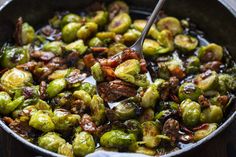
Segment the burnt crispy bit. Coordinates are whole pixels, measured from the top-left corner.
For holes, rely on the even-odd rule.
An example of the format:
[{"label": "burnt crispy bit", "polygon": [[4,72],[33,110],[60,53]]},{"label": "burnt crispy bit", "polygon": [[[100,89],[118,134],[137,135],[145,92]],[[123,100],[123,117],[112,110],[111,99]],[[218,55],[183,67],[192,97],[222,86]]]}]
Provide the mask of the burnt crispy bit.
[{"label": "burnt crispy bit", "polygon": [[96,131],[96,125],[92,120],[91,116],[87,115],[89,114],[84,114],[82,117],[80,124],[81,128],[85,131],[91,133],[95,133]]},{"label": "burnt crispy bit", "polygon": [[163,133],[170,137],[171,139],[171,140],[175,142],[178,137],[179,137],[179,133],[180,127],[179,122],[177,120],[170,118],[164,123],[163,129]]},{"label": "burnt crispy bit", "polygon": [[71,102],[71,104],[70,109],[71,113],[77,114],[81,114],[85,112],[86,108],[86,106],[84,102],[85,101],[83,101],[79,99],[77,100],[75,100]]}]

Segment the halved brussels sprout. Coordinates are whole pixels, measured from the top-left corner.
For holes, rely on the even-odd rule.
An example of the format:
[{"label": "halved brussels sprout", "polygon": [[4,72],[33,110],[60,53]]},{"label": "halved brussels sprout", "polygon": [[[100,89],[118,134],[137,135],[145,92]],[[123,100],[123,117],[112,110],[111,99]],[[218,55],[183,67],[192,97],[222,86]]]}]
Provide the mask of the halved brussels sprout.
[{"label": "halved brussels sprout", "polygon": [[141,104],[142,107],[147,108],[151,107],[151,108],[155,107],[155,103],[156,104],[158,99],[160,96],[158,91],[156,85],[153,84],[149,86],[142,97]]},{"label": "halved brussels sprout", "polygon": [[108,19],[108,12],[104,11],[96,11],[96,15],[93,17],[92,17],[91,21],[95,22],[99,27],[102,27],[107,23]]},{"label": "halved brussels sprout", "polygon": [[112,20],[108,27],[108,29],[109,31],[122,34],[127,31],[131,24],[131,19],[129,15],[130,14],[125,13],[121,13],[119,14],[113,19]]},{"label": "halved brussels sprout", "polygon": [[202,90],[194,84],[192,83],[185,83],[181,85],[179,89],[178,95],[180,100],[183,101],[185,99],[190,99],[194,101],[197,101],[199,96],[203,94]]},{"label": "halved brussels sprout", "polygon": [[181,35],[177,35],[174,40],[175,46],[179,49],[184,52],[187,52],[195,50],[198,45],[198,40],[195,38],[188,35],[180,34]]},{"label": "halved brussels sprout", "polygon": [[103,81],[104,79],[103,70],[102,72],[101,66],[99,62],[95,63],[91,68],[91,72],[95,80],[99,82]]},{"label": "halved brussels sprout", "polygon": [[217,124],[215,123],[209,123],[201,129],[194,132],[194,137],[193,135],[194,141],[198,141],[206,137],[216,130],[217,128]]},{"label": "halved brussels sprout", "polygon": [[221,108],[221,107],[214,105],[212,105],[202,111],[200,118],[201,122],[204,123],[218,123],[222,120],[223,116],[223,112]]},{"label": "halved brussels sprout", "polygon": [[152,108],[149,108],[145,109],[141,115],[140,117],[139,115],[139,122],[142,123],[148,121],[153,121],[154,119],[154,115],[155,113],[153,109]]},{"label": "halved brussels sprout", "polygon": [[77,23],[71,22],[73,23],[70,23],[64,26],[62,30],[62,38],[64,42],[69,43],[73,41],[77,38],[77,35],[76,34],[79,29],[80,28],[82,24],[78,23]]},{"label": "halved brussels sprout", "polygon": [[132,144],[136,142],[136,139],[134,134],[128,134],[122,131],[118,130],[112,130],[110,131],[105,133],[101,136],[100,141],[101,146],[109,148],[124,148],[128,147]]},{"label": "halved brussels sprout", "polygon": [[101,39],[98,38],[98,37],[94,37],[90,40],[88,45],[91,47],[102,47],[104,44]]},{"label": "halved brussels sprout", "polygon": [[120,52],[124,52],[122,51],[124,50],[128,47],[127,46],[121,43],[115,43],[109,46],[108,57],[111,56],[112,56]]},{"label": "halved brussels sprout", "polygon": [[66,76],[70,71],[70,69],[66,69],[62,70],[57,70],[55,71],[50,75],[48,77],[49,80],[53,80],[58,79],[65,78]]},{"label": "halved brussels sprout", "polygon": [[168,30],[164,30],[159,33],[157,39],[158,37],[158,42],[160,43],[161,47],[161,49],[159,49],[158,53],[162,54],[165,53],[169,52],[174,50],[174,41],[172,33]]},{"label": "halved brussels sprout", "polygon": [[83,41],[84,40],[79,40],[75,41],[67,45],[65,48],[67,51],[72,51],[80,53],[78,54],[80,55],[84,54],[86,51],[88,47],[86,46],[85,45]]},{"label": "halved brussels sprout", "polygon": [[67,143],[65,144],[63,144],[58,147],[58,153],[67,157],[74,157],[73,148],[71,144]]},{"label": "halved brussels sprout", "polygon": [[62,48],[64,44],[62,42],[58,41],[52,41],[54,42],[50,42],[46,43],[43,47],[43,50],[46,51],[53,52],[55,55],[60,56],[63,54],[63,48]]},{"label": "halved brussels sprout", "polygon": [[79,90],[83,90],[90,94],[92,96],[96,93],[96,89],[95,86],[87,82],[83,82],[79,88]]},{"label": "halved brussels sprout", "polygon": [[137,139],[139,136],[140,138],[141,132],[142,134],[141,124],[139,123],[140,122],[134,119],[129,119],[131,120],[126,120],[124,123],[124,124],[127,128],[128,133],[130,133],[131,135],[131,133],[135,135]]},{"label": "halved brussels sprout", "polygon": [[[144,28],[146,25],[147,21],[145,20],[135,20],[132,25],[132,27],[140,32],[142,32]],[[158,33],[158,31],[155,25],[153,24],[150,29],[148,33],[148,35],[152,37],[153,39],[157,39],[159,31]]]},{"label": "halved brussels sprout", "polygon": [[134,41],[138,41],[137,40],[141,34],[141,32],[140,32],[135,29],[129,29],[123,36],[124,43],[129,44],[127,45],[131,45],[136,42]]},{"label": "halved brussels sprout", "polygon": [[86,156],[86,155],[95,151],[95,142],[92,135],[88,133],[83,131],[84,132],[81,132],[75,135],[75,139],[74,139],[72,144],[74,152],[75,155],[78,156]]},{"label": "halved brussels sprout", "polygon": [[47,95],[51,98],[54,97],[62,91],[66,86],[66,80],[63,78],[59,78],[61,79],[56,79],[52,81],[48,84],[48,86],[46,90]]},{"label": "halved brussels sprout", "polygon": [[22,43],[23,45],[31,43],[34,39],[35,37],[35,31],[33,27],[27,23],[23,23],[22,25],[21,36]]},{"label": "halved brussels sprout", "polygon": [[8,103],[9,104],[11,102],[11,98],[9,94],[7,92],[1,91],[0,94],[0,112],[1,114],[5,114],[5,109]]},{"label": "halved brussels sprout", "polygon": [[66,15],[65,15],[62,19],[60,23],[61,28],[62,28],[68,24],[71,23],[79,23],[81,21],[81,17],[80,16],[76,14],[71,13]]},{"label": "halved brussels sprout", "polygon": [[91,96],[89,95],[90,94],[83,90],[77,90],[79,91],[75,91],[73,94],[73,96],[74,98],[83,100],[83,101],[86,105],[90,105],[91,101]]},{"label": "halved brussels sprout", "polygon": [[229,91],[235,91],[236,89],[236,78],[234,76],[227,74],[219,74],[219,89],[221,93],[226,94],[228,90]]},{"label": "halved brussels sprout", "polygon": [[191,57],[187,58],[185,68],[186,68],[186,72],[189,74],[192,74],[198,72],[200,68],[200,61],[198,57],[194,56],[189,56]]},{"label": "halved brussels sprout", "polygon": [[217,61],[221,61],[223,56],[223,48],[220,46],[216,44],[213,43],[206,46],[203,46],[199,49],[198,54],[198,56],[202,62]]},{"label": "halved brussels sprout", "polygon": [[135,82],[135,80],[134,75],[135,75],[139,74],[140,70],[140,62],[138,60],[134,59],[129,59],[131,60],[128,60],[122,63],[116,67],[115,71],[115,75],[119,78],[125,80],[123,81],[131,82],[131,83]]},{"label": "halved brussels sprout", "polygon": [[157,23],[157,27],[159,31],[161,31],[166,29],[170,31],[171,31],[174,36],[177,34],[179,34],[183,32],[183,29],[180,22],[177,18],[173,17],[167,17],[160,19]]},{"label": "halved brussels sprout", "polygon": [[57,152],[59,147],[66,143],[66,141],[61,137],[60,136],[58,133],[53,132],[50,132],[46,133],[46,134],[39,137],[38,140],[38,145],[41,147],[54,152]]},{"label": "halved brussels sprout", "polygon": [[105,114],[105,106],[103,100],[100,96],[96,95],[94,95],[91,101],[91,103],[90,108],[93,120],[95,121],[96,125],[100,125],[105,119],[106,115]]},{"label": "halved brussels sprout", "polygon": [[87,22],[86,24],[79,28],[79,30],[77,32],[77,37],[80,39],[86,40],[87,39],[92,35],[97,32],[98,27],[96,23],[92,22]]},{"label": "halved brussels sprout", "polygon": [[159,135],[160,135],[160,127],[158,123],[153,121],[147,121],[143,123],[142,124],[143,140],[144,143],[146,147],[150,148],[154,148],[158,146],[159,145],[161,140],[156,136]]},{"label": "halved brussels sprout", "polygon": [[211,71],[209,70],[204,73],[200,74],[196,76],[194,82],[197,86],[198,87],[204,91],[210,90],[216,87],[217,87],[218,83],[218,75],[215,71]]},{"label": "halved brussels sprout", "polygon": [[97,37],[102,40],[114,40],[116,35],[116,33],[114,32],[99,32],[96,34],[96,38]]},{"label": "halved brussels sprout", "polygon": [[160,50],[162,49],[162,48],[158,42],[154,40],[150,39],[145,39],[143,46],[143,52],[145,56],[151,56],[158,55]]}]

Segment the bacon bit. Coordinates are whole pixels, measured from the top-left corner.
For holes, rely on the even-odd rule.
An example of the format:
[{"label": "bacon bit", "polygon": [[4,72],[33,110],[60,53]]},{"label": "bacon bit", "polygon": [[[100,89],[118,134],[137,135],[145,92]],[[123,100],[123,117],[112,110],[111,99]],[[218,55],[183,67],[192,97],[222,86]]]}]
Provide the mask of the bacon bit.
[{"label": "bacon bit", "polygon": [[106,66],[102,66],[101,68],[105,76],[115,79],[116,77],[114,70],[110,67]]},{"label": "bacon bit", "polygon": [[128,48],[124,50],[122,56],[121,61],[122,59],[122,63],[123,62],[127,60],[132,59],[140,60],[140,57],[138,53],[137,53],[133,50],[129,48]]},{"label": "bacon bit", "polygon": [[171,75],[174,76],[175,76],[180,79],[183,79],[186,75],[183,70],[179,67],[174,68],[176,69],[170,70]]},{"label": "bacon bit", "polygon": [[206,123],[204,124],[203,124],[192,129],[194,131],[205,129],[206,129],[210,126],[208,125],[210,124]]},{"label": "bacon bit", "polygon": [[91,133],[95,133],[96,131],[96,125],[92,120],[91,116],[87,115],[89,114],[84,114],[81,120],[80,125],[84,131]]},{"label": "bacon bit", "polygon": [[107,52],[108,50],[108,48],[106,47],[91,47],[92,52],[98,53]]},{"label": "bacon bit", "polygon": [[147,73],[147,65],[145,59],[141,59],[140,62],[141,72],[142,74]]},{"label": "bacon bit", "polygon": [[23,42],[22,44],[22,32],[23,18],[21,17],[20,16],[17,20],[16,24],[16,28],[14,34],[14,38],[17,45],[22,46]]},{"label": "bacon bit", "polygon": [[86,67],[89,68],[93,66],[96,62],[96,59],[94,57],[92,53],[85,55],[83,59],[84,62]]},{"label": "bacon bit", "polygon": [[222,95],[224,96],[219,96],[217,99],[218,103],[219,101],[221,105],[226,106],[229,100],[229,97],[226,95]]},{"label": "bacon bit", "polygon": [[3,117],[3,121],[8,125],[11,124],[14,120],[10,117]]},{"label": "bacon bit", "polygon": [[115,57],[107,59],[98,59],[101,65],[104,66],[108,66],[112,68],[114,68],[118,66],[121,62],[121,60],[119,56],[118,56],[116,57]]}]

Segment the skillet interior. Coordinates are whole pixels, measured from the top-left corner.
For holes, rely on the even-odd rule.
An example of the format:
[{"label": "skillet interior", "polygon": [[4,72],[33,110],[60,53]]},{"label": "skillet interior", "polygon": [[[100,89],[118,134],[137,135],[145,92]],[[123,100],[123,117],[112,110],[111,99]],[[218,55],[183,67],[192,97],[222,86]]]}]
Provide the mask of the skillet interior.
[{"label": "skillet interior", "polygon": [[[168,1],[164,9],[168,15],[172,15],[178,17],[190,17],[192,21],[198,25],[198,27],[206,33],[206,36],[210,41],[215,42],[226,47],[234,58],[236,58],[236,18],[221,4],[215,0],[208,0],[207,5],[204,0],[192,1],[194,0],[179,0],[177,1]],[[18,17],[21,16],[28,22],[37,28],[41,26],[40,24],[45,24],[50,17],[52,17],[55,11],[63,11],[68,10],[72,11],[77,11],[81,8],[83,8],[93,2],[93,0],[79,1],[80,0],[73,1],[71,0],[68,4],[68,0],[39,0],[13,0],[5,7],[0,11],[0,45],[7,41],[11,40],[14,29],[15,22]],[[224,129],[234,118],[236,114],[236,103],[234,102],[231,106],[230,111],[227,115],[228,120],[215,132],[208,137],[200,141],[195,144],[169,155],[176,155],[193,148],[210,139]],[[152,11],[157,1],[151,0],[136,0],[135,2],[131,0],[126,0],[131,7],[131,9],[135,10]],[[36,146],[29,145],[26,141],[25,143],[30,147],[40,152],[48,155],[55,156],[55,153],[51,153]],[[0,125],[8,132],[14,136],[18,136],[11,132],[5,124],[0,120]],[[17,137],[17,139],[22,141],[22,138]],[[112,0],[106,0],[108,2]]]}]

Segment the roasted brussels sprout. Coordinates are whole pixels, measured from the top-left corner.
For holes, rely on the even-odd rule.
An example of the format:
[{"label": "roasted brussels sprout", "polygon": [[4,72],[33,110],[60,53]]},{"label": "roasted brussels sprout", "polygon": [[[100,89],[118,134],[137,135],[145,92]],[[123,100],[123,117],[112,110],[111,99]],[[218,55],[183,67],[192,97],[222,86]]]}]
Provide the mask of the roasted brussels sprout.
[{"label": "roasted brussels sprout", "polygon": [[189,74],[193,74],[199,71],[200,67],[200,61],[198,57],[194,56],[189,56],[191,57],[187,58],[185,68],[186,66],[186,72]]},{"label": "roasted brussels sprout", "polygon": [[112,56],[120,52],[121,52],[127,48],[124,44],[120,43],[115,43],[109,46],[108,58],[110,56]]},{"label": "roasted brussels sprout", "polygon": [[138,41],[137,40],[141,34],[141,32],[140,32],[135,29],[129,29],[123,36],[124,43],[129,44],[127,45],[131,45],[136,42],[134,41]]},{"label": "roasted brussels sprout", "polygon": [[74,157],[73,148],[71,144],[67,143],[63,144],[58,147],[58,153],[67,157]]},{"label": "roasted brussels sprout", "polygon": [[66,69],[62,70],[57,70],[55,71],[50,75],[48,77],[49,80],[53,80],[58,79],[65,78],[66,76],[70,71],[70,69]]},{"label": "roasted brussels sprout", "polygon": [[182,101],[186,99],[190,99],[194,101],[197,101],[199,96],[203,94],[202,90],[194,84],[192,83],[185,83],[181,85],[179,89],[178,95],[180,100]]},{"label": "roasted brussels sprout", "polygon": [[11,102],[11,98],[9,94],[6,92],[2,92],[4,91],[0,92],[0,113],[3,114],[5,113],[5,109],[7,105]]},{"label": "roasted brussels sprout", "polygon": [[61,47],[63,47],[63,43],[59,41],[54,41],[52,42],[47,43],[43,46],[43,50],[46,51],[53,52],[55,55],[60,56],[61,56],[63,52],[63,48]]},{"label": "roasted brussels sprout", "polygon": [[62,28],[68,24],[71,23],[79,23],[81,21],[81,17],[80,16],[76,14],[71,13],[66,15],[65,15],[62,19],[60,23],[61,28]]},{"label": "roasted brussels sprout", "polygon": [[86,52],[87,48],[87,45],[86,47],[83,41],[84,40],[78,40],[76,41],[75,41],[67,45],[65,48],[67,51],[72,51],[80,53],[78,54],[80,55],[84,54]]},{"label": "roasted brussels sprout", "polygon": [[215,71],[211,71],[209,70],[204,73],[200,74],[196,76],[194,82],[197,86],[198,87],[204,91],[210,90],[216,87],[217,87],[218,81],[218,75]]},{"label": "roasted brussels sprout", "polygon": [[157,55],[159,54],[159,50],[162,48],[158,42],[154,40],[150,39],[145,39],[143,46],[143,52],[145,56],[152,56]]},{"label": "roasted brussels sprout", "polygon": [[101,136],[100,141],[101,146],[109,148],[118,148],[118,149],[122,148],[126,148],[128,147],[132,144],[136,142],[136,139],[134,134],[128,134],[122,131],[118,130],[112,130],[110,131],[105,133]]},{"label": "roasted brussels sprout", "polygon": [[205,124],[205,126],[201,129],[194,132],[194,141],[198,141],[204,138],[209,135],[217,129],[217,124],[215,123],[207,123],[209,124]]},{"label": "roasted brussels sprout", "polygon": [[100,96],[96,95],[94,95],[91,101],[91,103],[90,107],[93,120],[95,121],[96,125],[100,125],[103,121],[104,122],[106,116],[105,113],[105,106],[103,100]]},{"label": "roasted brussels sprout", "polygon": [[103,41],[97,37],[94,37],[90,40],[88,45],[91,47],[100,47],[104,45]]},{"label": "roasted brussels sprout", "polygon": [[91,37],[92,34],[96,33],[96,32],[98,28],[97,24],[93,22],[89,22],[87,23],[81,27],[79,29],[77,32],[77,37],[80,39],[86,40],[87,39],[90,37]]},{"label": "roasted brussels sprout", "polygon": [[183,123],[188,126],[192,127],[197,125],[200,121],[201,109],[200,105],[196,102],[189,100],[191,99],[187,99],[183,101],[182,102],[180,105],[180,109],[182,117]]},{"label": "roasted brussels sprout", "polygon": [[145,109],[141,115],[139,117],[139,122],[142,123],[146,121],[153,121],[154,119],[154,115],[155,113],[153,109],[152,108],[148,108],[146,109]]},{"label": "roasted brussels sprout", "polygon": [[187,52],[195,50],[198,45],[198,40],[195,38],[188,35],[187,35],[179,34],[181,35],[177,35],[174,40],[175,46],[183,52]]},{"label": "roasted brussels sprout", "polygon": [[38,130],[40,130],[44,132],[49,132],[54,130],[55,128],[55,126],[50,116],[50,113],[46,111],[38,110],[40,111],[38,111],[31,116],[29,123],[29,125]]},{"label": "roasted brussels sprout", "polygon": [[56,79],[50,82],[46,90],[47,95],[51,98],[54,97],[62,91],[66,86],[66,80],[63,78],[59,78],[61,79]]},{"label": "roasted brussels sprout", "polygon": [[77,90],[79,91],[75,91],[73,94],[73,96],[74,98],[83,100],[83,102],[87,105],[89,105],[91,102],[91,96],[89,95],[90,94],[83,90]]},{"label": "roasted brussels sprout", "polygon": [[64,26],[62,30],[62,38],[64,42],[69,43],[75,40],[77,36],[77,34],[76,34],[79,29],[80,29],[81,25],[80,23],[76,23],[72,22],[73,23],[70,23]]},{"label": "roasted brussels sprout", "polygon": [[141,104],[142,107],[146,108],[153,107],[151,108],[155,107],[155,105],[157,101],[160,96],[158,90],[157,92],[157,87],[153,84],[154,85],[150,85],[142,97]]},{"label": "roasted brussels sprout", "polygon": [[227,74],[219,74],[219,89],[221,93],[226,94],[228,90],[229,91],[235,91],[236,89],[236,78],[234,76]]},{"label": "roasted brussels sprout", "polygon": [[96,89],[95,86],[87,82],[84,82],[84,84],[83,82],[79,88],[79,90],[83,90],[90,94],[92,96],[96,93]]},{"label": "roasted brussels sprout", "polygon": [[57,152],[59,147],[66,143],[66,141],[62,138],[61,138],[59,134],[54,132],[49,132],[44,135],[38,138],[38,142],[39,146],[48,150],[55,152]]},{"label": "roasted brussels sprout", "polygon": [[23,64],[29,61],[30,57],[29,52],[29,48],[27,47],[13,47],[6,45],[1,50],[1,55],[0,60],[1,66],[5,67],[6,68],[11,68],[16,66],[17,65]]},{"label": "roasted brussels sprout", "polygon": [[22,25],[21,36],[21,41],[23,45],[29,44],[30,43],[34,40],[35,36],[35,31],[33,27],[27,23],[23,23]]},{"label": "roasted brussels sprout", "polygon": [[203,123],[218,123],[222,120],[223,116],[223,112],[221,108],[221,107],[214,105],[212,105],[202,111],[200,118],[200,121]]},{"label": "roasted brussels sprout", "polygon": [[99,27],[102,27],[107,23],[108,19],[108,12],[104,11],[96,11],[95,17],[94,15],[91,20],[91,21],[95,22]]},{"label": "roasted brussels sprout", "polygon": [[141,124],[139,123],[140,122],[134,119],[129,119],[131,120],[126,120],[124,123],[124,124],[127,128],[128,133],[130,133],[131,135],[131,133],[135,135],[136,137],[136,139],[141,136],[142,131],[141,126]]},{"label": "roasted brussels sprout", "polygon": [[167,17],[160,19],[157,23],[157,27],[159,31],[165,30],[166,29],[172,32],[173,35],[179,34],[183,32],[183,30],[180,22],[177,18],[171,17]]},{"label": "roasted brussels sprout", "polygon": [[158,51],[158,53],[162,54],[165,53],[169,52],[174,50],[174,44],[173,39],[174,41],[172,33],[168,30],[164,30],[160,32],[158,36],[158,40],[161,46],[161,47]]},{"label": "roasted brussels sprout", "polygon": [[217,61],[221,61],[223,56],[223,49],[222,47],[218,45],[213,43],[214,44],[210,44],[206,46],[202,46],[199,50],[198,52],[198,56],[202,62]]},{"label": "roasted brussels sprout", "polygon": [[[146,25],[147,21],[145,20],[135,20],[132,25],[133,28],[141,32],[143,31],[143,30]],[[153,24],[150,29],[148,33],[148,35],[152,37],[153,39],[157,39],[159,31],[158,33],[158,31],[155,25]]]},{"label": "roasted brussels sprout", "polygon": [[126,13],[121,13],[119,14],[113,19],[112,20],[108,27],[108,29],[109,31],[122,34],[126,32],[130,26],[131,24],[131,20],[130,16]]},{"label": "roasted brussels sprout", "polygon": [[102,40],[114,40],[116,33],[114,32],[99,32],[96,34],[96,38],[97,37]]},{"label": "roasted brussels sprout", "polygon": [[72,144],[73,146],[74,154],[78,156],[84,156],[95,151],[95,142],[92,135],[88,133],[83,131],[84,132],[81,132],[75,135],[75,137]]},{"label": "roasted brussels sprout", "polygon": [[94,64],[91,68],[91,72],[95,80],[99,82],[103,81],[104,79],[103,71],[102,71],[100,63],[99,64],[98,62]]}]

